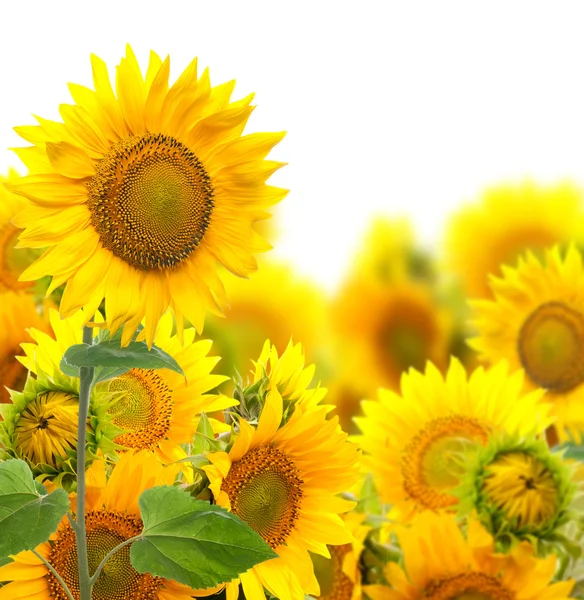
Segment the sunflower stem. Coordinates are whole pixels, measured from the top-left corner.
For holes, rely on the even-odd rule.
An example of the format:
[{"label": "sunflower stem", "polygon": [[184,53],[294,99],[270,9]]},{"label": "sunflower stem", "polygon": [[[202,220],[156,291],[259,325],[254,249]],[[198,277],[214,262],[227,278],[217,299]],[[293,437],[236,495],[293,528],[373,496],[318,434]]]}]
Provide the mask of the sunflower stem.
[{"label": "sunflower stem", "polygon": [[[93,367],[80,367],[80,376],[79,409],[77,455],[77,486],[76,509],[76,523],[75,530],[78,559],[78,569],[80,600],[91,600],[91,592],[92,584],[89,569],[86,532],[85,513],[85,490],[86,432],[91,386],[93,375]],[[91,327],[83,327],[83,343],[92,345],[93,335]]]},{"label": "sunflower stem", "polygon": [[109,559],[121,549],[126,546],[142,538],[142,534],[140,534],[122,542],[111,550],[104,558],[98,566],[96,570],[89,580],[92,586],[94,585],[102,570],[105,565]]},{"label": "sunflower stem", "polygon": [[45,565],[58,581],[62,587],[66,595],[69,600],[75,600],[72,593],[62,578],[56,570],[45,557],[36,550],[33,549],[32,551]]}]

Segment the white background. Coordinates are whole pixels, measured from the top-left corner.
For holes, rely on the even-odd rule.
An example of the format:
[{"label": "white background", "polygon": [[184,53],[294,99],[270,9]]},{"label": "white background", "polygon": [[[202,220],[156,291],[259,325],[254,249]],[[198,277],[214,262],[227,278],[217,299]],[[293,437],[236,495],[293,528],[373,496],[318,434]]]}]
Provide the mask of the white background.
[{"label": "white background", "polygon": [[474,200],[485,186],[530,177],[547,184],[563,179],[584,182],[584,3],[577,1],[391,1],[385,2],[297,1],[117,1],[5,0],[0,6],[0,171],[19,162],[6,148],[22,144],[11,127],[32,122],[31,113],[58,119],[57,104],[69,101],[66,81],[90,85],[89,53],[95,52],[114,68],[129,41],[144,65],[150,48],[172,57],[174,78],[195,55],[210,68],[213,84],[237,78],[236,97],[255,91],[257,107],[247,130],[288,130],[287,137],[271,156],[291,163],[271,181],[292,191],[281,207],[282,235],[274,253],[294,262],[298,269],[331,290],[338,281],[372,214],[410,215],[424,244],[438,249],[445,221],[464,201]]}]

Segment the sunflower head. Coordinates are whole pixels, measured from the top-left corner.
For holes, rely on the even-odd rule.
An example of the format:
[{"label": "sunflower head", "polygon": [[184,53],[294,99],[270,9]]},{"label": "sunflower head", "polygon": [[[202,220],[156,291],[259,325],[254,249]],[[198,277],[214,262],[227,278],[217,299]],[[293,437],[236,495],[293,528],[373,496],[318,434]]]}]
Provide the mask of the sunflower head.
[{"label": "sunflower head", "polygon": [[539,187],[531,182],[515,185],[504,185],[487,190],[479,203],[465,208],[454,218],[447,233],[447,259],[453,271],[459,275],[467,295],[478,298],[490,298],[489,275],[500,276],[502,265],[515,266],[519,256],[529,249],[538,254],[543,253],[544,249],[555,244],[566,245],[575,240],[582,241],[584,237],[584,214],[581,207],[582,199],[581,191],[568,183],[550,187]]},{"label": "sunflower head", "polygon": [[522,394],[523,377],[519,371],[511,375],[504,363],[488,371],[480,368],[468,376],[460,363],[453,359],[445,377],[430,363],[423,374],[413,370],[402,378],[401,395],[380,389],[378,401],[364,400],[361,405],[366,416],[354,419],[363,433],[360,439],[361,446],[366,453],[363,462],[372,472],[382,500],[393,505],[396,518],[409,519],[417,512],[424,511],[455,510],[458,500],[451,491],[460,483],[468,456],[487,444],[492,434],[501,431],[523,435],[541,433],[551,422],[549,415],[550,407],[541,400],[543,391]]},{"label": "sunflower head", "polygon": [[546,399],[551,402],[560,439],[565,440],[569,433],[578,440],[584,430],[584,421],[580,408],[584,392],[584,358],[580,350],[584,342],[584,268],[581,253],[572,245],[563,255],[557,247],[546,251],[542,260],[530,253],[519,259],[517,268],[504,268],[502,278],[491,278],[494,300],[477,301],[475,305],[478,336],[470,342],[480,354],[483,361],[493,364],[502,359],[508,361],[513,369],[524,369],[526,386],[531,389],[542,388],[547,390]]},{"label": "sunflower head", "polygon": [[459,508],[462,514],[475,513],[504,550],[519,539],[541,542],[557,537],[558,529],[572,519],[570,505],[576,491],[571,467],[558,455],[551,452],[542,439],[529,439],[497,435],[491,438],[486,446],[480,449],[467,466],[459,488],[453,492],[460,500]]},{"label": "sunflower head", "polygon": [[78,85],[70,86],[75,104],[60,106],[62,123],[38,118],[38,125],[17,128],[18,133],[33,145],[16,151],[28,167],[30,174],[10,184],[10,190],[27,198],[27,205],[14,221],[23,230],[19,246],[49,249],[20,277],[27,282],[48,274],[53,277],[50,290],[66,283],[60,306],[61,315],[68,317],[84,306],[89,320],[104,298],[108,328],[113,332],[124,325],[123,344],[127,343],[144,318],[147,342],[151,345],[159,318],[171,306],[182,326],[184,316],[201,331],[207,309],[221,314],[226,303],[225,292],[217,273],[217,262],[236,275],[245,276],[257,268],[254,254],[270,247],[255,230],[253,224],[269,215],[265,210],[283,198],[287,192],[264,183],[283,163],[263,160],[284,134],[241,134],[252,111],[252,95],[238,101],[231,101],[234,82],[212,87],[206,70],[199,77],[195,59],[172,86],[169,82],[170,61],[152,53],[144,75],[130,46],[117,69],[115,93],[103,61],[92,55],[94,91]]}]

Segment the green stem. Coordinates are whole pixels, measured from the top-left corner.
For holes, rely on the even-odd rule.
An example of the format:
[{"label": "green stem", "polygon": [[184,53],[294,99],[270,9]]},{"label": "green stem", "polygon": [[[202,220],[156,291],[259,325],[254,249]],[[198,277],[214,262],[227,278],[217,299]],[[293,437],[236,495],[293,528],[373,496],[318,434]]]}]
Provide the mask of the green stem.
[{"label": "green stem", "polygon": [[33,549],[32,551],[46,566],[49,570],[55,577],[58,581],[62,587],[69,600],[75,600],[70,590],[60,575],[44,556],[43,557],[40,553]]},{"label": "green stem", "polygon": [[[79,409],[77,455],[77,486],[76,509],[76,521],[74,529],[76,538],[78,561],[78,569],[80,600],[91,600],[91,592],[92,584],[89,569],[87,546],[85,516],[85,481],[86,433],[91,385],[93,374],[93,367],[80,367],[80,376]],[[91,327],[83,327],[83,343],[91,344],[94,338]]]},{"label": "green stem", "polygon": [[137,535],[124,541],[112,549],[104,558],[98,566],[94,574],[90,577],[90,582],[93,587],[102,570],[105,565],[109,559],[121,549],[127,545],[132,543],[142,538],[141,534]]}]

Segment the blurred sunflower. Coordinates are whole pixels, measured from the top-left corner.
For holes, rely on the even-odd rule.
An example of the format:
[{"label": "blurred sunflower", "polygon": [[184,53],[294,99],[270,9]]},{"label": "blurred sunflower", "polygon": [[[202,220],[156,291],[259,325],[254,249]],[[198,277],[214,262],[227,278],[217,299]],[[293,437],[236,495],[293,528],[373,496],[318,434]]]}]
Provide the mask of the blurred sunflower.
[{"label": "blurred sunflower", "polygon": [[22,292],[18,293],[2,291],[0,295],[0,304],[2,308],[0,312],[0,404],[10,402],[10,396],[8,389],[22,392],[27,376],[27,368],[15,357],[21,352],[20,344],[32,340],[26,329],[33,328],[44,331],[48,329],[48,322],[39,312],[32,296]]},{"label": "blurred sunflower", "polygon": [[546,399],[552,403],[552,412],[560,439],[565,441],[570,433],[576,440],[580,440],[584,431],[584,356],[581,350],[584,343],[584,269],[581,253],[571,246],[563,258],[558,248],[546,251],[542,260],[529,253],[520,259],[516,269],[503,268],[503,278],[491,278],[494,300],[475,301],[477,337],[470,342],[484,361],[491,363],[504,359],[508,361],[512,369],[524,369],[526,374],[525,383],[528,389],[543,388],[547,390]]},{"label": "blurred sunflower", "polygon": [[247,280],[231,278],[226,285],[230,306],[225,318],[209,317],[205,325],[205,333],[214,340],[216,350],[224,359],[223,369],[230,374],[247,372],[250,360],[260,354],[266,339],[270,339],[276,348],[283,352],[291,339],[302,341],[306,353],[312,358],[324,341],[323,325],[325,321],[326,307],[322,292],[311,283],[298,277],[289,265],[261,260],[259,270]]},{"label": "blurred sunflower", "polygon": [[355,277],[343,287],[332,309],[332,317],[341,368],[361,387],[365,387],[371,394],[379,385],[398,390],[401,374],[411,368],[422,369],[427,361],[432,361],[440,368],[446,368],[448,360],[450,321],[448,313],[437,306],[432,290],[428,286],[407,281],[394,285],[382,285],[372,279]]},{"label": "blurred sunflower", "polygon": [[65,318],[85,306],[88,320],[104,298],[108,328],[113,332],[124,325],[124,345],[145,317],[146,340],[151,345],[159,319],[170,305],[177,315],[178,328],[182,328],[183,314],[200,332],[207,309],[220,314],[227,298],[217,272],[217,262],[235,274],[244,277],[257,268],[254,254],[270,247],[254,229],[252,223],[269,215],[265,210],[285,197],[286,191],[264,183],[283,163],[263,160],[284,135],[280,133],[260,133],[241,136],[252,109],[252,96],[231,103],[234,81],[211,88],[207,69],[199,78],[195,59],[169,89],[170,59],[161,60],[153,51],[144,77],[133,52],[129,46],[116,71],[116,95],[112,88],[104,62],[92,55],[94,91],[76,84],[69,87],[76,104],[59,107],[63,123],[37,118],[39,125],[16,128],[18,133],[34,146],[16,150],[31,174],[10,184],[10,189],[31,201],[13,222],[22,229],[21,247],[51,247],[20,277],[29,281],[52,274],[51,290],[66,283],[59,311]]},{"label": "blurred sunflower", "polygon": [[[131,452],[125,454],[115,466],[106,484],[104,475],[88,472],[88,480],[103,479],[103,487],[95,486],[86,498],[86,519],[88,554],[90,573],[94,572],[107,553],[122,542],[140,533],[143,527],[137,499],[144,490],[160,485],[173,485],[177,470],[163,467],[155,455],[145,452],[135,454]],[[190,600],[193,590],[181,584],[145,573],[138,573],[132,566],[130,560],[130,544],[118,551],[115,557],[101,573],[95,583],[92,596],[94,600],[132,600],[146,597],[150,600]],[[0,569],[0,581],[10,582],[0,589],[0,600],[14,600],[18,598],[33,600],[68,600],[60,584],[42,561],[31,552],[23,552],[13,557],[14,561]],[[75,597],[79,598],[79,584],[77,568],[77,552],[75,534],[68,520],[66,516],[48,542],[35,548],[58,572]],[[94,463],[99,469],[101,460]]]},{"label": "blurred sunflower", "polygon": [[305,594],[319,594],[319,588],[308,551],[330,558],[327,546],[351,543],[351,535],[339,515],[351,509],[355,503],[340,499],[337,495],[354,484],[358,475],[357,448],[346,441],[346,435],[340,429],[336,418],[326,420],[326,406],[306,411],[296,409],[283,427],[279,429],[283,414],[283,399],[275,386],[268,395],[256,429],[243,419],[239,420],[239,433],[229,453],[219,452],[207,455],[212,465],[205,467],[216,503],[235,513],[259,534],[275,551],[279,557],[257,565],[251,570],[240,575],[240,579],[227,584],[227,598],[236,598],[240,582],[247,598],[264,598],[264,588],[280,599],[303,600]]},{"label": "blurred sunflower", "polygon": [[318,554],[312,555],[315,574],[320,586],[319,600],[362,600],[362,574],[360,568],[360,560],[364,547],[364,541],[371,528],[364,524],[365,514],[353,513],[347,513],[343,519],[353,537],[353,542],[339,546],[328,546],[330,559]]},{"label": "blurred sunflower", "polygon": [[[21,343],[25,356],[18,358],[30,373],[22,390],[11,394],[11,403],[0,405],[0,439],[11,454],[28,462],[36,476],[53,480],[67,488],[75,483],[78,424],[79,378],[65,375],[60,371],[60,362],[67,348],[82,341],[82,325],[87,318],[82,311],[67,320],[61,320],[57,311],[50,309],[49,316],[55,339],[35,328],[28,330],[35,343]],[[111,394],[99,385],[91,390],[87,433],[89,461],[93,458],[98,448],[108,453],[117,447],[111,441],[121,431],[107,419],[106,410],[111,401]]]},{"label": "blurred sunflower", "polygon": [[401,395],[387,390],[379,390],[379,401],[366,400],[361,403],[365,416],[354,419],[364,435],[359,437],[360,444],[366,455],[362,463],[372,471],[381,499],[393,505],[396,518],[407,520],[419,511],[429,510],[452,509],[458,502],[452,491],[459,483],[465,467],[463,461],[469,452],[487,443],[492,433],[502,431],[521,434],[542,433],[552,420],[549,416],[550,406],[540,401],[544,391],[535,391],[522,396],[523,377],[521,371],[510,375],[505,364],[500,364],[489,371],[479,368],[468,377],[460,363],[453,359],[446,375],[442,375],[434,365],[428,364],[424,373],[412,370],[402,378]]},{"label": "blurred sunflower", "polygon": [[573,581],[552,582],[556,566],[556,557],[552,555],[545,559],[539,559],[533,556],[533,550],[527,542],[520,543],[507,555],[496,554],[493,539],[476,521],[470,520],[465,537],[453,517],[444,514],[440,515],[429,512],[417,517],[410,527],[397,527],[397,534],[404,553],[404,567],[390,561],[386,567],[386,577],[392,588],[377,586],[369,586],[364,590],[372,600],[451,600],[455,599],[498,600],[567,600],[574,585]]},{"label": "blurred sunflower", "polygon": [[17,292],[29,289],[35,285],[31,282],[20,282],[19,277],[25,269],[38,257],[38,253],[32,249],[17,249],[16,247],[20,230],[13,225],[11,220],[23,207],[25,202],[21,197],[9,191],[3,184],[17,181],[19,174],[14,170],[10,170],[7,177],[0,176],[0,292],[9,291]]},{"label": "blurred sunflower", "polygon": [[154,451],[162,461],[171,462],[186,456],[180,445],[192,442],[201,412],[217,411],[234,405],[238,402],[225,396],[206,394],[228,378],[211,372],[221,358],[207,356],[212,344],[210,340],[194,342],[195,332],[191,327],[184,331],[182,345],[176,334],[172,336],[173,324],[172,315],[167,312],[160,320],[154,343],[177,361],[183,370],[184,376],[168,369],[148,370],[135,368],[118,377],[97,387],[107,388],[114,401],[106,410],[113,424],[125,431],[113,441],[128,449]]},{"label": "blurred sunflower", "polygon": [[462,209],[453,219],[447,232],[446,244],[447,264],[459,275],[468,296],[480,298],[491,297],[488,275],[500,276],[502,265],[515,266],[519,255],[528,249],[540,254],[546,247],[556,244],[567,244],[574,240],[584,241],[584,213],[582,205],[582,193],[575,187],[566,183],[550,187],[539,187],[530,181],[519,185],[505,185],[486,190],[480,203]]},{"label": "blurred sunflower", "polygon": [[507,547],[519,538],[530,541],[557,540],[557,530],[574,516],[568,512],[576,491],[571,467],[556,454],[552,454],[544,440],[511,438],[504,436],[494,436],[485,448],[481,449],[469,464],[455,493],[460,500],[460,510],[462,514],[476,514],[486,528]]}]

